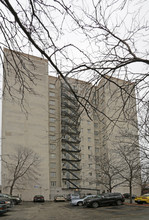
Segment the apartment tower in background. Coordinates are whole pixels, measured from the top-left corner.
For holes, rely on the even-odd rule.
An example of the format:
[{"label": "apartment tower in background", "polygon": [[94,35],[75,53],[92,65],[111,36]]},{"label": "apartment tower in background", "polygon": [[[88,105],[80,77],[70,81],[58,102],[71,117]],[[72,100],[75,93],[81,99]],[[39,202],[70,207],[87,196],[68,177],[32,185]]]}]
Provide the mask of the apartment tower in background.
[{"label": "apartment tower in background", "polygon": [[[35,94],[27,93],[24,94],[24,105],[27,115],[21,109],[20,105],[9,99],[9,93],[4,95],[2,107],[3,112],[2,119],[2,155],[14,154],[16,148],[21,146],[30,148],[40,155],[41,159],[39,170],[40,174],[37,183],[33,183],[25,186],[25,189],[13,191],[16,194],[21,194],[24,200],[31,200],[35,194],[43,194],[47,200],[53,199],[55,195],[60,194],[66,195],[70,193],[79,193],[83,194],[92,193],[100,193],[107,190],[99,180],[101,178],[100,173],[99,163],[105,156],[109,158],[113,156],[113,152],[119,144],[119,140],[128,142],[131,146],[133,143],[138,144],[138,131],[137,126],[133,126],[133,122],[137,123],[137,115],[135,99],[135,93],[133,88],[133,84],[113,77],[109,82],[106,78],[100,81],[97,87],[92,88],[92,84],[80,80],[69,78],[67,80],[71,87],[63,80],[60,77],[48,76],[48,62],[44,59],[29,55],[30,61],[24,59],[29,56],[25,54],[15,53],[22,57],[25,64],[33,73],[37,74],[34,85]],[[126,109],[125,113],[121,112],[124,98],[129,95],[124,91],[120,91],[118,84],[133,91],[128,103],[125,107]],[[7,169],[2,162],[2,183],[3,191],[6,191],[9,178]],[[8,64],[9,70],[9,79],[13,86],[14,84],[13,70]],[[129,191],[126,186],[116,187],[115,190],[123,193]],[[5,55],[10,62],[13,62],[12,58],[12,54],[9,50],[5,50]],[[135,186],[132,193],[140,194],[140,186]],[[124,137],[124,132],[126,135],[126,131],[130,134]],[[90,101],[92,108],[89,104],[86,100]],[[77,101],[75,94],[79,96]],[[82,107],[85,106],[87,111]],[[111,80],[115,83],[110,82]]]},{"label": "apartment tower in background", "polygon": [[[45,199],[49,199],[49,151],[48,118],[48,64],[47,60],[33,56],[29,56],[26,54],[16,52],[5,49],[4,52],[4,79],[6,74],[8,79],[4,83],[5,93],[2,102],[2,192],[9,193],[10,187],[9,187],[12,182],[15,170],[11,170],[7,169],[7,163],[10,164],[14,162],[12,156],[17,155],[21,148],[30,149],[35,153],[40,156],[40,163],[38,169],[39,174],[34,182],[30,181],[26,182],[22,181],[18,187],[14,187],[13,194],[17,195],[18,194],[25,200],[32,200],[35,194],[44,194]],[[30,91],[23,90],[23,84],[30,89]],[[7,85],[7,81],[10,86],[10,91]],[[21,87],[24,93],[20,94]],[[30,80],[35,81],[32,84]],[[33,179],[31,175],[29,179]],[[15,77],[17,73],[18,77]],[[34,73],[36,77],[33,77]],[[20,87],[20,81],[22,84]]]}]

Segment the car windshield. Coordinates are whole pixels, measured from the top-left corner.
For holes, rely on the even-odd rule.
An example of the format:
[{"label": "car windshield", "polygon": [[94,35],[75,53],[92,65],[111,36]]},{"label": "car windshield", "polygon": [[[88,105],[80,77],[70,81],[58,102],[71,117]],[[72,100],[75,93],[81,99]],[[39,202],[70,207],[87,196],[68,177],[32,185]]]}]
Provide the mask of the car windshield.
[{"label": "car windshield", "polygon": [[101,195],[96,195],[97,199],[99,196],[99,198],[103,196]]},{"label": "car windshield", "polygon": [[141,196],[148,196],[149,198],[149,194],[145,194],[143,195]]},{"label": "car windshield", "polygon": [[[82,196],[78,199],[85,199],[87,196]],[[77,199],[79,198],[75,198]]]},{"label": "car windshield", "polygon": [[97,195],[95,196],[86,198],[88,199],[101,198],[101,195]]},{"label": "car windshield", "polygon": [[11,196],[7,194],[0,194],[0,197],[11,198]]}]

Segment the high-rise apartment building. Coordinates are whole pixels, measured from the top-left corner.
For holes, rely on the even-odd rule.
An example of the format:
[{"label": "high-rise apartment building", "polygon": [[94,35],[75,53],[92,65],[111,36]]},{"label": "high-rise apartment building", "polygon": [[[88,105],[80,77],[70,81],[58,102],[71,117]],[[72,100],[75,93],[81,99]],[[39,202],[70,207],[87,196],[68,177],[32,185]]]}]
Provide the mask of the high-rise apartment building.
[{"label": "high-rise apartment building", "polygon": [[[99,175],[101,167],[100,164],[104,157],[112,159],[114,150],[119,146],[120,142],[129,145],[138,144],[138,134],[137,123],[137,116],[133,84],[119,79],[112,78],[113,83],[106,78],[100,81],[97,87],[92,88],[92,84],[83,81],[70,78],[66,80],[71,84],[71,88],[63,79],[52,76],[48,76],[48,64],[46,60],[37,57],[29,56],[29,60],[25,60],[28,56],[24,54],[19,55],[24,57],[23,61],[27,66],[37,77],[34,82],[34,95],[30,92],[24,94],[24,105],[27,115],[21,110],[19,104],[9,100],[9,94],[5,94],[2,105],[3,114],[2,117],[2,155],[12,155],[17,147],[27,147],[33,150],[39,155],[41,159],[38,170],[40,174],[37,179],[37,183],[33,182],[26,185],[21,189],[14,189],[15,194],[21,194],[23,199],[27,200],[31,200],[34,194],[43,194],[46,199],[53,199],[56,194],[82,193],[83,194],[107,191],[107,188],[101,183],[100,178],[107,181],[105,176]],[[10,178],[5,163],[2,162],[2,183],[3,191],[7,191],[9,186]],[[14,83],[13,71],[7,63],[13,62],[12,55],[9,50],[5,50],[5,56],[7,56],[7,60],[5,60],[6,72],[9,70],[10,76],[10,82]],[[120,185],[112,191],[128,192],[128,187]],[[140,187],[138,185],[134,187],[133,193],[140,193]],[[123,86],[125,90],[120,90],[119,84]],[[126,92],[131,89],[131,96]],[[17,83],[12,85],[17,89]],[[15,96],[15,89],[13,94]],[[25,80],[29,83],[28,79]],[[125,104],[124,108],[121,107]]]},{"label": "high-rise apartment building", "polygon": [[[25,178],[18,179],[14,188],[13,194],[20,194],[24,200],[32,200],[34,194],[44,194],[45,198],[49,200],[49,151],[48,118],[48,64],[47,60],[32,56],[20,53],[18,53],[5,49],[4,52],[4,79],[7,73],[7,80],[4,82],[5,94],[2,101],[2,191],[9,193],[14,177],[15,172],[18,172],[19,167],[23,166],[23,160],[25,163],[25,155],[31,150],[36,154],[40,156],[40,163],[37,170],[39,173],[32,182],[33,174],[32,172],[29,177],[30,181]],[[23,90],[23,97],[20,91],[23,86],[30,87],[30,91]],[[26,149],[21,158],[21,149]],[[27,162],[29,163],[32,158],[28,157]],[[29,80],[34,79],[34,84]],[[35,73],[36,78],[32,77]],[[21,172],[25,172],[23,168]],[[30,79],[26,76],[30,76]],[[9,89],[7,84],[7,83],[9,84]],[[16,165],[18,160],[18,166]]]}]

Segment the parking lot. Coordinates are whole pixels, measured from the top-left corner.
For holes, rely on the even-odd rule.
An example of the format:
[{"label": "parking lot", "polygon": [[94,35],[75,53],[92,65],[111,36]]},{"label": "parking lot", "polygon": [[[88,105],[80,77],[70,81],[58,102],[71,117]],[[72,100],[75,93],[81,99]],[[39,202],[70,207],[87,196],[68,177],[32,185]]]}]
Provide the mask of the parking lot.
[{"label": "parking lot", "polygon": [[56,202],[58,203],[52,202],[38,203],[28,202],[24,202],[20,205],[15,205],[12,209],[2,216],[0,216],[1,220],[94,220],[98,219],[107,220],[112,219],[121,220],[125,219],[130,220],[136,219],[147,220],[149,219],[149,206],[141,205],[130,205],[114,206],[100,207],[95,209],[91,208],[72,206],[67,202]]}]

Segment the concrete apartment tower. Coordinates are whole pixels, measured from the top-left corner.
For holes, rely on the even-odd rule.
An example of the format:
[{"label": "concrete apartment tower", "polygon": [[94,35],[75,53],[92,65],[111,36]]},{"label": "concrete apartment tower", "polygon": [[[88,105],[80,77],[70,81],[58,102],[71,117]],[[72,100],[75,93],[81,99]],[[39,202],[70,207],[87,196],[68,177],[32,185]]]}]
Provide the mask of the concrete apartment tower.
[{"label": "concrete apartment tower", "polygon": [[[4,78],[7,74],[7,81],[4,82],[5,93],[2,102],[2,193],[9,193],[10,187],[10,182],[12,182],[14,171],[8,169],[6,162],[10,164],[14,162],[12,156],[18,155],[18,152],[25,148],[31,150],[39,156],[40,162],[37,168],[38,175],[35,177],[34,181],[31,181],[33,176],[29,177],[30,181],[25,182],[25,178],[20,185],[21,186],[14,187],[13,195],[18,194],[25,200],[32,200],[34,195],[39,194],[44,194],[45,199],[49,199],[50,192],[49,189],[49,165],[48,122],[48,64],[47,60],[33,56],[4,49]],[[29,92],[25,90],[23,94],[19,92],[23,86],[24,82],[24,86],[31,87]],[[8,89],[7,82],[8,82],[11,90]],[[19,74],[23,77],[19,79]],[[17,70],[18,77],[15,75]],[[29,82],[33,79],[33,83]],[[20,86],[20,82],[22,83],[22,87]]]},{"label": "concrete apartment tower", "polygon": [[[103,170],[107,165],[107,171],[110,166],[117,167],[119,171],[119,173],[115,179],[112,184],[116,186],[112,191],[124,193],[129,192],[128,181],[124,182],[125,183],[118,185],[122,181],[121,177],[122,171],[127,181],[130,177],[130,173],[132,172],[132,192],[137,195],[140,195],[141,191],[141,184],[140,155],[139,142],[138,125],[136,103],[135,85],[132,82],[123,80],[116,78],[112,77],[103,79],[99,82],[97,89],[97,94],[96,94],[98,102],[97,106],[100,112],[95,114],[95,118],[96,118],[99,124],[100,153],[100,159],[102,166]],[[97,180],[102,177],[97,175]],[[105,182],[108,181],[105,177]]]},{"label": "concrete apartment tower", "polygon": [[[120,147],[120,143],[129,147],[139,145],[138,134],[136,104],[135,91],[132,83],[111,77],[111,82],[106,79],[101,80],[97,87],[93,89],[91,84],[84,81],[72,79],[67,79],[72,88],[79,97],[86,97],[95,108],[91,108],[90,106],[85,104],[87,102],[82,98],[81,100],[82,104],[87,107],[87,112],[83,111],[83,107],[76,100],[73,93],[67,84],[59,78],[49,76],[49,130],[51,158],[50,175],[51,200],[57,194],[79,193],[84,194],[90,193],[94,194],[98,193],[107,192],[107,188],[103,185],[99,179],[102,178],[103,182],[107,181],[106,177],[100,175],[100,162],[103,161],[103,164],[110,158],[119,164],[120,164],[119,157],[116,153],[118,148]],[[117,179],[117,185],[119,185],[112,190],[120,193],[129,192],[129,188],[126,185],[120,186]],[[133,193],[140,194],[140,185],[133,185]],[[138,158],[137,163],[139,160],[139,151],[135,151],[135,147],[133,153],[134,157]],[[124,87],[124,90],[120,91],[120,86]]]},{"label": "concrete apartment tower", "polygon": [[[9,155],[13,155],[19,147],[25,147],[34,151],[40,156],[39,175],[36,182],[30,182],[20,189],[15,189],[13,194],[21,194],[24,200],[31,200],[35,194],[43,194],[46,200],[53,200],[54,196],[58,194],[66,195],[70,193],[93,194],[107,192],[107,188],[101,183],[101,179],[106,182],[107,180],[101,173],[101,162],[113,158],[117,164],[121,164],[118,156],[115,152],[121,145],[129,149],[137,145],[139,146],[138,136],[137,117],[135,91],[132,83],[111,77],[110,81],[106,78],[101,80],[97,86],[93,88],[91,83],[70,78],[67,79],[71,87],[62,79],[58,77],[48,76],[48,64],[47,60],[25,54],[12,52],[6,49],[5,51],[4,67],[11,86],[12,84],[12,95],[19,99],[12,100],[7,90],[3,99],[2,108],[3,113],[2,120],[2,159]],[[20,105],[22,96],[18,92],[19,90],[17,80],[14,76],[18,65],[22,65],[22,61],[24,65],[22,71],[32,77],[32,73],[35,74],[34,84],[31,85],[27,77],[23,74],[27,84],[33,86],[34,93],[26,91],[23,98],[23,105]],[[11,176],[7,169],[5,161],[2,161],[2,192],[8,192],[9,181]],[[124,193],[130,191],[126,184],[116,187],[113,191]],[[140,185],[133,185],[133,194],[140,194]],[[133,151],[132,157],[137,158],[137,164],[139,160],[139,151]],[[81,103],[77,101],[73,91],[79,95]],[[14,63],[15,56],[16,69],[12,68],[11,63]],[[86,100],[89,100],[93,107],[87,104]],[[87,111],[83,110],[83,105],[86,107]],[[120,85],[124,88],[120,91]]]}]

